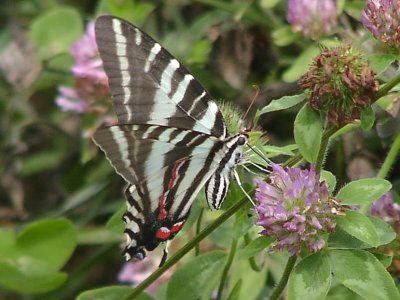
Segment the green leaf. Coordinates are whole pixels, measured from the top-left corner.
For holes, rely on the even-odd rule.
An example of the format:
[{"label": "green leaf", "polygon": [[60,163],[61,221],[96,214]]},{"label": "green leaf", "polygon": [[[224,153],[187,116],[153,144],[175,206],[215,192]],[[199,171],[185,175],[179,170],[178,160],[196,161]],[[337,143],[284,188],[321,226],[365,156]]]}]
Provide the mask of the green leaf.
[{"label": "green leaf", "polygon": [[170,280],[167,291],[167,300],[169,299],[173,300],[188,299],[188,294],[193,299],[210,299],[211,293],[221,278],[221,276],[225,263],[227,254],[221,251],[214,251],[199,255],[186,264],[178,269],[173,275]]},{"label": "green leaf", "polygon": [[276,6],[279,2],[279,0],[260,0],[260,7],[265,10],[270,9]]},{"label": "green leaf", "polygon": [[344,6],[344,11],[351,16],[356,19],[359,20],[361,19],[361,13],[365,5],[365,1],[346,1],[345,5]]},{"label": "green leaf", "polygon": [[18,252],[21,256],[29,256],[44,261],[57,269],[62,267],[72,254],[77,245],[77,231],[70,221],[63,219],[52,219],[39,221],[30,225],[23,230],[17,238],[16,245]]},{"label": "green leaf", "polygon": [[64,154],[54,149],[52,150],[47,150],[37,153],[32,153],[26,156],[22,160],[22,168],[20,174],[23,176],[31,176],[36,174],[53,168],[59,165],[61,161],[64,157]]},{"label": "green leaf", "polygon": [[44,261],[26,256],[21,256],[16,259],[0,259],[0,285],[5,287],[5,288],[24,293],[41,293],[53,290],[61,285],[66,280],[67,276],[65,273],[58,272],[55,268]]},{"label": "green leaf", "polygon": [[57,8],[53,8],[45,11],[31,22],[29,30],[29,36],[36,45],[37,45],[39,58],[46,59],[64,52],[68,52],[72,44],[79,39],[79,38],[83,33],[83,26],[81,17],[76,9],[69,7],[62,7],[58,6]]},{"label": "green leaf", "polygon": [[400,93],[392,90],[391,93],[387,94],[380,98],[375,102],[380,108],[384,110],[390,115],[393,117],[397,116],[397,108],[399,100]]},{"label": "green leaf", "polygon": [[107,184],[103,181],[99,181],[89,185],[85,185],[79,190],[70,195],[65,201],[59,212],[61,214],[63,214],[83,204],[96,195],[102,190],[104,189]]},{"label": "green leaf", "polygon": [[14,231],[2,229],[0,227],[0,258],[12,254],[16,242],[15,239],[15,235]]},{"label": "green leaf", "polygon": [[322,125],[320,117],[307,105],[304,105],[302,109],[298,113],[294,122],[294,137],[296,142],[303,157],[308,161],[312,163],[316,162],[321,141],[322,135]]},{"label": "green leaf", "polygon": [[334,286],[332,286],[326,298],[326,300],[365,300],[348,288],[341,284],[337,284]]},{"label": "green leaf", "polygon": [[262,150],[264,154],[265,152],[267,157],[273,157],[277,155],[281,155],[292,156],[294,155],[293,149],[294,150],[298,148],[296,144],[290,144],[281,147],[277,146],[267,145],[262,146],[261,150]]},{"label": "green leaf", "polygon": [[[123,237],[122,232],[124,231],[120,231],[119,233],[106,229],[103,227],[91,227],[93,228],[88,228],[83,230],[79,232],[78,241],[79,245],[101,245],[113,243],[121,243]],[[122,220],[121,221],[123,224]]]},{"label": "green leaf", "polygon": [[324,181],[328,185],[328,189],[331,194],[334,190],[336,186],[336,179],[335,175],[334,175],[330,172],[326,170],[322,170],[321,173],[321,180]]},{"label": "green leaf", "polygon": [[286,82],[293,82],[298,80],[301,76],[303,74],[306,72],[312,62],[314,57],[318,55],[320,53],[320,49],[318,47],[314,46],[310,46],[304,50],[291,65],[291,67],[283,74],[282,79]]},{"label": "green leaf", "polygon": [[275,240],[264,236],[260,236],[252,241],[246,246],[243,248],[238,250],[236,257],[236,258],[241,259],[247,259],[254,256],[265,249],[266,248]]},{"label": "green leaf", "polygon": [[[133,291],[132,287],[128,286],[107,286],[109,287],[100,288],[86,291],[78,295],[77,300],[117,300],[124,299],[129,296],[129,294]],[[153,298],[148,295],[142,292],[139,296],[135,297],[136,300],[152,300]]]},{"label": "green leaf", "polygon": [[106,13],[111,15],[120,17],[138,26],[142,25],[149,15],[154,9],[155,5],[148,3],[137,3],[140,1],[103,0],[101,0],[97,7],[97,15]]},{"label": "green leaf", "polygon": [[297,95],[289,96],[280,97],[282,98],[272,100],[269,104],[260,110],[259,109],[256,113],[256,119],[257,119],[263,114],[275,111],[277,111],[285,109],[290,108],[304,101],[306,98],[305,93]]},{"label": "green leaf", "polygon": [[366,107],[368,108],[364,108],[361,113],[361,125],[362,129],[366,130],[370,130],[374,124],[375,120],[375,113],[372,108],[373,107]]},{"label": "green leaf", "polygon": [[228,300],[240,300],[240,292],[242,283],[242,279],[241,279],[237,281],[237,282],[231,291],[227,299]]},{"label": "green leaf", "polygon": [[386,270],[392,263],[393,257],[389,255],[381,253],[372,253],[379,261],[385,268]]},{"label": "green leaf", "polygon": [[318,252],[307,257],[300,261],[295,267],[289,278],[288,289],[288,296],[289,300],[301,300],[305,299],[310,300],[319,300],[325,298],[329,290],[331,283],[331,267],[328,258],[325,254]]},{"label": "green leaf", "polygon": [[393,279],[373,254],[363,250],[329,250],[329,256],[333,272],[336,278],[344,285],[358,294],[365,299],[384,300],[393,300],[400,299],[400,295],[394,283]]},{"label": "green leaf", "polygon": [[118,211],[114,213],[108,221],[106,225],[106,228],[111,231],[116,233],[121,234],[124,230],[124,223],[122,220],[122,218],[126,210],[126,205],[123,205]]},{"label": "green leaf", "polygon": [[264,268],[259,272],[253,270],[248,260],[238,259],[235,258],[232,266],[232,270],[230,273],[230,283],[227,290],[233,290],[238,281],[241,281],[241,287],[239,293],[239,299],[258,299],[262,290],[265,288],[265,283],[267,279],[267,275],[270,270]]},{"label": "green leaf", "polygon": [[376,200],[390,190],[392,185],[389,181],[383,179],[373,178],[367,178],[353,181],[343,187],[337,194],[337,198],[341,200],[342,204],[351,205],[361,205],[361,211],[365,211],[372,202]]},{"label": "green leaf", "polygon": [[396,233],[390,225],[386,222],[379,218],[375,217],[369,217],[371,216],[368,217],[375,227],[376,230],[379,237],[379,241],[378,246],[385,245],[389,243],[395,239],[396,237]]},{"label": "green leaf", "polygon": [[377,231],[375,227],[368,217],[358,212],[350,210],[346,210],[346,217],[339,217],[336,219],[339,227],[358,239],[375,247],[379,245],[379,237]]},{"label": "green leaf", "polygon": [[336,227],[336,228],[335,232],[329,235],[328,242],[329,248],[336,249],[366,249],[371,248],[371,245],[363,242],[348,233],[339,227]]},{"label": "green leaf", "polygon": [[[371,248],[371,244],[366,243],[358,239],[345,231],[338,226],[335,232],[330,235],[328,241],[329,248],[340,249],[366,249]],[[385,245],[389,243],[396,238],[396,234],[390,225],[379,218],[373,217],[367,217],[371,222],[375,228],[376,232],[378,236],[378,241],[377,246]]]},{"label": "green leaf", "polygon": [[13,290],[26,293],[35,293],[46,292],[54,289],[61,285],[66,279],[67,275],[58,271],[65,263],[68,260],[76,246],[77,232],[75,228],[68,220],[61,219],[39,221],[28,226],[23,230],[19,236],[15,238],[15,234],[11,231],[0,231],[0,285]]},{"label": "green leaf", "polygon": [[382,53],[376,53],[369,56],[370,65],[376,74],[376,76],[378,76],[384,72],[396,59],[394,55]]}]

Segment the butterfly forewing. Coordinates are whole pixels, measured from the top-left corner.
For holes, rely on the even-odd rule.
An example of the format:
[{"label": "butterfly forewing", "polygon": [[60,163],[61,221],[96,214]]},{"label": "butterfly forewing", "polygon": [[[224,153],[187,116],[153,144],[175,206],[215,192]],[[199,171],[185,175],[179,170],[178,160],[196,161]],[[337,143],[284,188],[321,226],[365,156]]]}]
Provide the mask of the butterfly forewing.
[{"label": "butterfly forewing", "polygon": [[208,94],[186,69],[162,47],[146,34],[126,21],[111,16],[101,16],[96,21],[96,38],[100,54],[108,77],[119,124],[106,128],[99,129],[93,136],[94,141],[105,153],[107,158],[115,169],[129,184],[125,193],[127,200],[127,211],[124,216],[126,241],[125,253],[128,260],[133,257],[141,259],[145,256],[145,249],[151,251],[160,243],[173,238],[186,221],[193,201],[202,187],[206,184],[207,198],[210,208],[215,209],[219,208],[227,193],[231,173],[237,163],[247,136],[241,133],[231,137],[227,135],[226,126],[218,107]]},{"label": "butterfly forewing", "polygon": [[114,106],[120,123],[150,124],[170,126],[185,129],[191,129],[225,139],[227,135],[226,127],[222,116],[217,106],[205,90],[172,55],[145,33],[136,27],[123,20],[108,16],[101,16],[96,21],[96,38],[100,54],[104,64],[104,68],[109,79],[109,84],[113,97]]}]

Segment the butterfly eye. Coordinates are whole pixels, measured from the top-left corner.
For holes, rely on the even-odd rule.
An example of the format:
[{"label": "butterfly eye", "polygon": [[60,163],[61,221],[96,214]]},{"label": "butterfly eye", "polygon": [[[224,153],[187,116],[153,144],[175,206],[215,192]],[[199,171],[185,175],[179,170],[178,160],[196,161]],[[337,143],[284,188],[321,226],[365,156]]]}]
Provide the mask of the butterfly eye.
[{"label": "butterfly eye", "polygon": [[245,138],[242,136],[238,138],[237,143],[239,145],[244,145],[246,142],[246,138]]}]

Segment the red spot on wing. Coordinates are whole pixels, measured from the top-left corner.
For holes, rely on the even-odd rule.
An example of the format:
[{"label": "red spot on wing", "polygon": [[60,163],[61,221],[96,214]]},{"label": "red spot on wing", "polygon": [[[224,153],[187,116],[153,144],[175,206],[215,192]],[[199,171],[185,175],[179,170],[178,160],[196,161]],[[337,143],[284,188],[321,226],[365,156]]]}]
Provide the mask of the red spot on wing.
[{"label": "red spot on wing", "polygon": [[179,177],[179,170],[186,161],[186,159],[181,159],[175,163],[173,168],[171,172],[171,178],[168,185],[168,190],[170,190],[175,186],[177,181]]},{"label": "red spot on wing", "polygon": [[166,227],[162,227],[157,230],[156,234],[156,238],[160,240],[164,241],[170,238],[172,234],[174,234],[181,230],[185,222],[186,221],[183,221],[173,224],[171,228]]},{"label": "red spot on wing", "polygon": [[166,198],[170,190],[174,188],[180,176],[179,175],[179,171],[180,169],[186,161],[188,159],[182,159],[177,161],[176,161],[171,171],[171,177],[168,183],[167,191],[160,196],[159,201],[159,213],[158,218],[159,220],[163,220],[167,217],[166,204]]},{"label": "red spot on wing", "polygon": [[159,212],[158,219],[161,220],[165,219],[167,215],[167,212],[165,208],[165,194],[164,194],[160,196],[159,205]]},{"label": "red spot on wing", "polygon": [[159,229],[158,229],[156,233],[156,237],[161,240],[166,240],[170,237],[171,233],[171,232],[167,227],[163,227]]},{"label": "red spot on wing", "polygon": [[171,233],[175,233],[181,230],[185,222],[183,221],[181,222],[179,222],[173,225],[171,229]]}]

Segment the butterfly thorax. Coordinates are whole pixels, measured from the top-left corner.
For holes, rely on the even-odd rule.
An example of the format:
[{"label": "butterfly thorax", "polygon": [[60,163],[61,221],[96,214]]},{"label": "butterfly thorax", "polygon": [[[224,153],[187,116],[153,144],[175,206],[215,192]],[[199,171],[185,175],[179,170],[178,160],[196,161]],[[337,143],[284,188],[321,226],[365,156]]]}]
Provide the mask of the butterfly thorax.
[{"label": "butterfly thorax", "polygon": [[224,140],[225,148],[224,155],[219,164],[215,172],[210,178],[207,182],[205,186],[206,190],[206,196],[210,209],[215,210],[219,209],[227,194],[229,186],[229,182],[233,171],[235,167],[241,160],[243,151],[243,147],[247,144],[248,138],[248,134],[244,132],[233,136],[229,137]]}]

